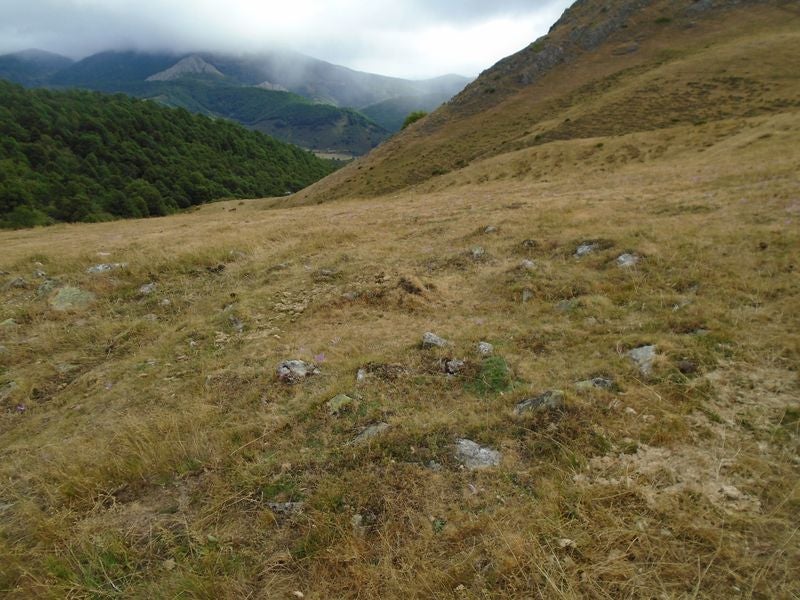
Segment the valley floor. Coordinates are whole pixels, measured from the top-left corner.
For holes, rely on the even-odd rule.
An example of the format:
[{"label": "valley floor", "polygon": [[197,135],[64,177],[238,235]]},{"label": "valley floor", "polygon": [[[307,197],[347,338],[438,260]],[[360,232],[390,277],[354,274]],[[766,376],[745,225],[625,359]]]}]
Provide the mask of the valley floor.
[{"label": "valley floor", "polygon": [[[8,597],[243,598],[788,598],[800,596],[799,482],[800,236],[800,114],[786,114],[600,139],[553,143],[491,159],[395,196],[282,209],[278,199],[222,203],[170,218],[0,233],[0,402],[0,587]],[[455,451],[460,438],[499,452],[499,465],[471,471]],[[287,358],[314,362],[320,373],[292,386],[276,380],[276,367]],[[523,412],[517,404],[551,390],[563,390],[565,401]],[[627,353],[654,345],[652,372],[644,375]],[[419,347],[428,330],[452,342],[444,348]],[[97,263],[124,263],[99,274],[86,271]],[[493,344],[491,359],[476,352],[481,340]],[[328,401],[341,394],[342,409],[333,414]]]}]

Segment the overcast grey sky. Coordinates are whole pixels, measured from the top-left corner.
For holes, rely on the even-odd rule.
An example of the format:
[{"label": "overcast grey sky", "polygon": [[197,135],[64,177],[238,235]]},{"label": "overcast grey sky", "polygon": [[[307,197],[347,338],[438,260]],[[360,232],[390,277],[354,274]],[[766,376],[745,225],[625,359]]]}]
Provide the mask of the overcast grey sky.
[{"label": "overcast grey sky", "polygon": [[0,0],[0,54],[28,48],[41,48],[77,58],[106,49],[253,51],[273,46],[285,47],[352,68],[401,77],[426,77],[449,73],[474,75],[544,34],[573,0],[165,0]]}]

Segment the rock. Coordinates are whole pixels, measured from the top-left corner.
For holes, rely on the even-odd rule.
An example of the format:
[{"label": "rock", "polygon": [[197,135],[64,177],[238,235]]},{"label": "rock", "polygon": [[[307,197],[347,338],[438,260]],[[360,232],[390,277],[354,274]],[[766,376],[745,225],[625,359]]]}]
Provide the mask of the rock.
[{"label": "rock", "polygon": [[563,391],[557,390],[550,390],[531,398],[525,399],[518,403],[513,411],[517,416],[527,412],[542,410],[550,411],[561,410],[565,409],[565,395]]},{"label": "rock", "polygon": [[485,258],[486,254],[486,250],[480,246],[476,246],[471,249],[470,252],[471,257],[475,260],[479,260]]},{"label": "rock", "polygon": [[580,300],[573,298],[571,299],[566,299],[562,300],[557,303],[555,308],[560,312],[571,312],[580,307]]},{"label": "rock", "polygon": [[127,267],[127,263],[101,263],[89,267],[85,270],[89,274],[95,274],[108,272],[113,270],[122,269]]},{"label": "rock", "polygon": [[612,379],[603,377],[593,377],[593,378],[577,382],[574,387],[580,391],[584,391],[596,388],[597,389],[605,389],[607,390],[613,388],[614,382]]},{"label": "rock", "polygon": [[429,348],[438,347],[442,348],[450,345],[450,342],[431,332],[426,332],[423,334],[422,345],[423,348]]},{"label": "rock", "polygon": [[47,274],[45,271],[41,270],[36,270],[32,273],[34,277],[42,279],[47,278]]},{"label": "rock", "polygon": [[525,239],[521,244],[522,247],[526,249],[536,249],[538,246],[538,242],[532,239]]},{"label": "rock", "polygon": [[14,391],[18,389],[18,385],[13,381],[11,381],[1,386],[0,387],[0,402],[4,402],[6,400],[11,396]]},{"label": "rock", "polygon": [[442,359],[440,362],[441,367],[444,372],[449,375],[456,375],[462,371],[466,363],[462,360],[456,359]]},{"label": "rock", "polygon": [[558,544],[559,548],[564,549],[575,549],[577,546],[575,541],[571,539],[566,538],[558,539]]},{"label": "rock", "polygon": [[534,295],[533,291],[529,288],[525,288],[522,292],[522,303],[526,303],[533,299]]},{"label": "rock", "polygon": [[629,268],[633,267],[641,261],[641,257],[635,254],[630,253],[626,253],[621,255],[616,259],[616,263],[618,267],[623,268]]},{"label": "rock", "polygon": [[8,282],[5,287],[8,289],[24,289],[28,287],[28,282],[24,278],[20,277],[16,277]]},{"label": "rock", "polygon": [[594,242],[584,242],[579,245],[576,249],[574,255],[576,258],[580,258],[589,254],[596,250],[598,248],[598,244]]},{"label": "rock", "polygon": [[279,381],[290,384],[295,384],[309,377],[319,374],[319,369],[313,365],[300,360],[288,360],[279,364],[276,371]]},{"label": "rock", "polygon": [[95,297],[92,293],[76,287],[66,286],[59,289],[55,296],[49,301],[53,309],[60,311],[76,310],[86,308],[94,301]]},{"label": "rock", "polygon": [[333,416],[337,416],[342,412],[351,408],[353,404],[354,399],[344,394],[339,394],[326,403],[330,414]]},{"label": "rock", "polygon": [[158,303],[162,306],[166,307],[171,305],[171,300],[167,298],[164,298]]},{"label": "rock", "polygon": [[137,292],[141,295],[148,295],[152,294],[155,290],[157,286],[155,282],[150,282],[142,285]]},{"label": "rock", "polygon": [[474,470],[492,467],[500,464],[502,456],[501,453],[488,447],[483,447],[471,440],[462,438],[456,441],[456,445],[455,458],[470,470]]},{"label": "rock", "polygon": [[689,360],[682,360],[677,363],[677,366],[680,372],[685,375],[690,375],[696,373],[698,369],[698,365],[694,362]]},{"label": "rock", "polygon": [[438,472],[442,470],[443,468],[441,464],[434,460],[430,460],[427,465],[427,468],[431,470],[431,471]]},{"label": "rock", "polygon": [[234,316],[229,316],[229,323],[232,329],[238,333],[242,333],[245,327],[243,322],[238,318]]},{"label": "rock", "polygon": [[47,279],[42,283],[41,283],[37,289],[36,294],[39,297],[43,297],[48,295],[58,286],[58,282],[53,279]]},{"label": "rock", "polygon": [[390,428],[389,424],[381,421],[380,423],[374,424],[367,427],[357,436],[351,441],[352,445],[359,445],[364,443],[377,436]]},{"label": "rock", "polygon": [[158,321],[158,317],[156,314],[152,313],[147,313],[149,314],[146,314],[142,317],[144,321],[154,322]]},{"label": "rock", "polygon": [[534,261],[527,259],[523,259],[520,264],[520,268],[527,271],[532,271],[536,269],[536,264]]},{"label": "rock", "polygon": [[477,346],[477,351],[479,355],[484,356],[489,356],[493,354],[494,349],[493,345],[484,341],[480,341]]},{"label": "rock", "polygon": [[648,376],[652,374],[653,366],[657,349],[655,345],[647,345],[632,349],[626,354],[638,367],[640,371],[644,376]]},{"label": "rock", "polygon": [[491,226],[486,226],[483,231],[484,234],[491,234],[497,232],[497,227],[493,226],[489,225]]},{"label": "rock", "polygon": [[357,370],[356,378],[356,382],[358,383],[362,383],[367,380],[368,373],[366,369],[362,368],[361,368]]},{"label": "rock", "polygon": [[304,506],[304,502],[271,502],[266,504],[272,512],[283,516],[286,516],[302,512]]}]

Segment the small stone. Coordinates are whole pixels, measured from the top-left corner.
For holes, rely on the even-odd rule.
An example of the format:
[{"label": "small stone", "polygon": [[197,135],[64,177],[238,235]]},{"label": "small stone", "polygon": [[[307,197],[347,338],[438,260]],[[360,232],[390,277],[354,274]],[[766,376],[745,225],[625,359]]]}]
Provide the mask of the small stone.
[{"label": "small stone", "polygon": [[456,375],[461,372],[465,365],[465,363],[463,360],[455,359],[443,359],[440,361],[442,369],[446,374],[451,375]]},{"label": "small stone", "polygon": [[374,424],[367,427],[357,436],[351,441],[352,445],[360,445],[379,435],[391,427],[389,424],[381,421],[380,423]]},{"label": "small stone", "polygon": [[74,310],[86,308],[93,302],[95,298],[94,294],[88,292],[76,287],[66,286],[58,290],[57,294],[50,300],[50,304],[55,310],[62,311]]},{"label": "small stone", "polygon": [[167,298],[165,298],[161,300],[159,304],[162,306],[166,307],[171,305],[171,300]]},{"label": "small stone", "polygon": [[33,276],[37,278],[45,278],[47,277],[47,273],[42,270],[36,270],[33,272]]},{"label": "small stone", "polygon": [[141,295],[148,295],[152,294],[155,290],[157,286],[155,282],[149,282],[149,283],[141,285],[137,292]]},{"label": "small stone", "polygon": [[229,316],[229,323],[232,329],[238,333],[242,333],[244,329],[244,323],[238,318],[234,316]]},{"label": "small stone", "polygon": [[43,297],[48,295],[57,287],[58,283],[55,279],[47,279],[42,283],[41,283],[37,289],[36,293],[38,297]]},{"label": "small stone", "polygon": [[442,470],[442,465],[436,461],[432,460],[428,462],[427,466],[431,471],[438,472]]},{"label": "small stone", "polygon": [[158,321],[158,317],[156,314],[152,313],[148,313],[143,316],[143,320],[151,322],[154,322]]},{"label": "small stone", "polygon": [[424,332],[422,342],[422,347],[425,348],[439,347],[441,348],[450,345],[450,342],[431,332]]},{"label": "small stone", "polygon": [[1,386],[0,387],[0,402],[7,400],[11,396],[14,391],[18,389],[18,385],[13,381],[11,381]]},{"label": "small stone", "polygon": [[279,514],[285,516],[302,512],[305,502],[272,502],[267,504],[267,505],[273,513]]},{"label": "small stone", "polygon": [[358,383],[362,383],[367,379],[368,373],[366,369],[362,368],[361,368],[357,370],[356,378],[356,382]]},{"label": "small stone", "polygon": [[292,594],[294,597],[300,599],[298,600],[302,600],[306,597],[305,596],[302,591],[297,590],[299,591],[294,591]]},{"label": "small stone", "polygon": [[529,259],[523,259],[520,264],[520,268],[527,271],[532,271],[536,269],[536,263],[533,261]]},{"label": "small stone", "polygon": [[319,369],[313,365],[300,360],[288,360],[279,364],[277,368],[277,376],[280,382],[291,384],[295,384],[309,377],[319,374]]},{"label": "small stone", "polygon": [[604,377],[593,377],[593,378],[577,382],[574,387],[580,391],[586,391],[594,388],[607,390],[613,388],[614,382],[612,379]]},{"label": "small stone", "polygon": [[500,464],[502,456],[501,453],[488,447],[483,447],[471,440],[467,439],[458,439],[456,442],[455,458],[470,470],[474,470],[492,467]]},{"label": "small stone", "polygon": [[679,370],[682,374],[686,375],[690,375],[696,373],[698,369],[698,365],[692,361],[688,360],[680,360],[677,364]]},{"label": "small stone", "polygon": [[516,405],[514,412],[517,416],[527,412],[542,410],[554,411],[555,410],[563,410],[565,407],[565,395],[563,391],[557,390],[549,390],[535,397],[524,399]]},{"label": "small stone", "polygon": [[529,288],[525,288],[522,292],[522,303],[526,303],[533,299],[534,295],[533,291]]},{"label": "small stone", "polygon": [[352,398],[344,394],[340,394],[326,402],[330,414],[333,416],[337,416],[343,412],[351,408],[354,401]]},{"label": "small stone", "polygon": [[580,258],[589,254],[596,250],[598,248],[598,244],[594,242],[584,242],[579,245],[576,249],[574,255],[576,258]]},{"label": "small stone", "polygon": [[28,287],[28,283],[25,279],[21,277],[17,277],[9,281],[6,285],[6,289],[24,289]]},{"label": "small stone", "polygon": [[558,540],[558,544],[559,548],[564,549],[573,549],[577,547],[576,542],[573,540],[566,538],[562,538]]},{"label": "small stone", "polygon": [[477,351],[479,355],[484,356],[489,356],[493,354],[494,348],[492,344],[485,341],[480,341],[477,346]]},{"label": "small stone", "polygon": [[657,349],[655,345],[647,345],[632,349],[626,354],[638,367],[640,371],[644,376],[648,376],[652,374]]},{"label": "small stone", "polygon": [[571,299],[565,299],[558,302],[555,307],[557,311],[562,312],[571,312],[580,307],[580,300],[573,298]]},{"label": "small stone", "polygon": [[641,259],[638,255],[630,253],[626,253],[621,255],[616,259],[616,263],[618,267],[623,268],[629,268],[633,267],[640,262]]},{"label": "small stone", "polygon": [[521,244],[522,247],[526,249],[536,249],[538,246],[538,242],[532,239],[525,239]]},{"label": "small stone", "polygon": [[471,257],[475,260],[483,259],[486,255],[486,250],[480,246],[476,246],[471,249],[470,252]]},{"label": "small stone", "polygon": [[85,270],[89,274],[95,274],[108,272],[113,270],[125,268],[127,267],[127,263],[101,263],[89,267]]},{"label": "small stone", "polygon": [[497,227],[493,226],[489,225],[491,226],[486,226],[483,231],[484,234],[491,234],[497,232]]}]

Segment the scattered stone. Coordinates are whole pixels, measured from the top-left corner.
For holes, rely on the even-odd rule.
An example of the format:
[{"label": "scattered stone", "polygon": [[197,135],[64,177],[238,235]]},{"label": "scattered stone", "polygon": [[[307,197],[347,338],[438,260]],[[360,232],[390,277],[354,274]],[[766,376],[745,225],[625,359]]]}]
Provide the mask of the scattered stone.
[{"label": "scattered stone", "polygon": [[485,258],[486,254],[486,250],[480,246],[476,246],[471,249],[470,252],[471,257],[475,260],[479,260]]},{"label": "scattered stone", "polygon": [[271,502],[266,504],[272,512],[284,516],[295,514],[301,512],[304,508],[304,502]]},{"label": "scattered stone", "polygon": [[331,280],[337,278],[340,274],[338,270],[327,268],[321,268],[313,274],[314,279],[322,281],[327,280]]},{"label": "scattered stone", "polygon": [[362,383],[366,380],[368,373],[366,369],[362,368],[361,368],[357,370],[356,378],[356,382],[358,383]]},{"label": "scattered stone", "polygon": [[55,310],[62,311],[74,310],[86,308],[94,301],[95,297],[92,293],[76,287],[66,286],[59,289],[55,296],[50,300],[50,304]]},{"label": "scattered stone", "polygon": [[33,272],[33,276],[40,279],[47,278],[47,273],[42,270],[36,270]]},{"label": "scattered stone", "polygon": [[479,355],[484,356],[489,356],[493,354],[494,348],[492,344],[488,342],[482,341],[477,344],[477,351]]},{"label": "scattered stone", "polygon": [[208,266],[206,267],[206,271],[212,274],[220,274],[226,269],[226,265],[221,263],[215,266]]},{"label": "scattered stone", "polygon": [[391,427],[389,424],[381,421],[380,423],[374,424],[367,427],[357,436],[351,441],[352,445],[360,445],[379,435]]},{"label": "scattered stone", "polygon": [[558,540],[558,544],[559,548],[564,549],[575,549],[577,546],[575,541],[567,538],[563,538]]},{"label": "scattered stone", "polygon": [[521,244],[522,247],[526,249],[536,249],[538,246],[538,242],[532,239],[525,239]]},{"label": "scattered stone", "polygon": [[280,382],[291,384],[295,384],[309,377],[319,374],[319,369],[313,365],[300,360],[288,360],[279,364],[277,368],[277,376]]},{"label": "scattered stone", "polygon": [[522,303],[526,303],[533,299],[534,295],[533,291],[529,288],[525,288],[522,292]]},{"label": "scattered stone", "polygon": [[655,345],[647,345],[632,349],[626,354],[638,367],[640,371],[644,376],[648,376],[652,374],[653,367],[657,349]]},{"label": "scattered stone", "polygon": [[580,391],[584,391],[596,388],[597,389],[603,389],[608,390],[614,388],[614,382],[612,379],[604,377],[594,377],[589,379],[577,382],[574,387]]},{"label": "scattered stone", "polygon": [[680,360],[677,364],[679,370],[682,374],[686,375],[690,375],[696,373],[698,369],[698,365],[694,362],[689,360]]},{"label": "scattered stone", "polygon": [[562,312],[571,312],[580,307],[580,300],[573,298],[571,299],[565,299],[558,302],[555,307],[557,311]]},{"label": "scattered stone", "polygon": [[700,337],[704,337],[710,334],[711,332],[710,330],[702,328],[698,328],[692,332],[692,336],[693,335]]},{"label": "scattered stone", "polygon": [[36,294],[39,297],[43,297],[48,295],[57,287],[58,283],[55,279],[47,279],[42,283],[41,283],[37,289]]},{"label": "scattered stone", "polygon": [[86,271],[89,274],[95,274],[108,272],[113,270],[122,269],[127,267],[127,263],[101,263],[88,267]]},{"label": "scattered stone", "polygon": [[516,405],[514,412],[517,416],[527,412],[545,410],[549,411],[562,410],[565,408],[565,395],[563,391],[557,390],[549,390],[535,397],[524,399]]},{"label": "scattered stone", "polygon": [[483,231],[484,234],[490,234],[494,233],[498,230],[496,226],[493,226],[489,225],[491,226],[486,226]]},{"label": "scattered stone", "polygon": [[471,440],[467,439],[458,439],[456,442],[455,458],[470,470],[474,470],[492,467],[500,464],[502,456],[501,453],[488,447],[483,447]]},{"label": "scattered stone", "polygon": [[356,291],[349,291],[342,294],[342,298],[349,301],[353,301],[357,300],[360,296],[360,293]]},{"label": "scattered stone", "polygon": [[165,298],[161,300],[159,304],[162,306],[166,307],[171,305],[171,300],[167,298]]},{"label": "scattered stone", "polygon": [[584,242],[579,245],[576,249],[574,255],[576,258],[580,258],[589,254],[595,251],[599,247],[597,243],[593,242]]},{"label": "scattered stone", "polygon": [[158,321],[158,317],[156,314],[152,313],[148,313],[143,316],[143,320],[151,322],[154,322]]},{"label": "scattered stone", "polygon": [[344,394],[340,394],[326,402],[330,414],[333,416],[338,416],[343,412],[350,409],[353,406],[354,399]]},{"label": "scattered stone", "polygon": [[424,332],[422,342],[422,347],[425,348],[439,347],[442,348],[450,345],[450,342],[431,332]]},{"label": "scattered stone", "polygon": [[1,386],[0,387],[0,402],[4,402],[6,400],[11,396],[14,391],[18,389],[18,385],[13,381],[11,381]]},{"label": "scattered stone", "polygon": [[242,333],[245,327],[243,322],[238,318],[234,316],[230,316],[229,321],[231,328],[238,333]]},{"label": "scattered stone", "polygon": [[616,261],[617,266],[621,268],[629,268],[633,267],[641,261],[641,257],[635,254],[629,253],[624,253],[617,258]]},{"label": "scattered stone", "polygon": [[20,277],[16,277],[8,282],[6,285],[6,289],[24,289],[28,287],[28,282],[24,278]]},{"label": "scattered stone", "polygon": [[533,261],[529,259],[523,259],[520,264],[520,268],[527,271],[532,271],[536,269],[536,263]]},{"label": "scattered stone", "polygon": [[440,364],[443,372],[449,375],[456,375],[462,371],[466,363],[462,360],[456,359],[441,359]]},{"label": "scattered stone", "polygon": [[149,295],[155,291],[157,284],[153,282],[141,285],[138,291],[139,295]]},{"label": "scattered stone", "polygon": [[436,461],[432,460],[428,462],[427,466],[431,471],[438,472],[442,470],[442,465]]}]

